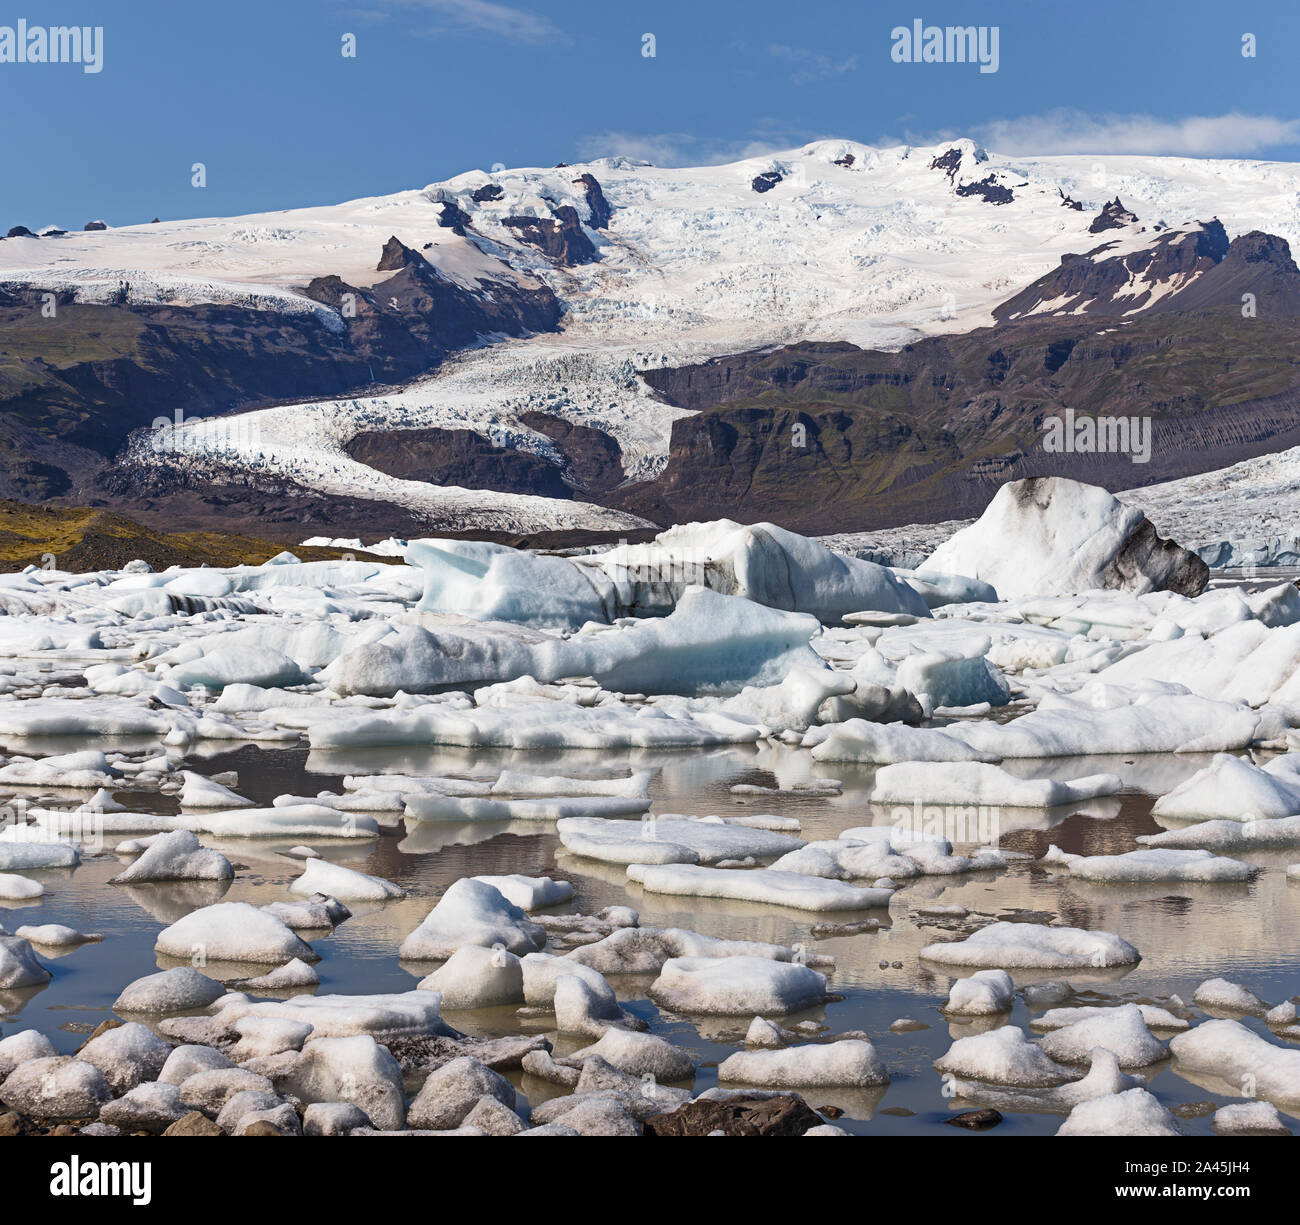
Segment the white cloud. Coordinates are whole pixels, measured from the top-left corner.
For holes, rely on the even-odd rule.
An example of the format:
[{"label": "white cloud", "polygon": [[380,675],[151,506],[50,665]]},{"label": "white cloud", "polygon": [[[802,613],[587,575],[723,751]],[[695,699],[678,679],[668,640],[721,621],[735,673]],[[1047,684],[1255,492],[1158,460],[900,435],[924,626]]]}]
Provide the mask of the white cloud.
[{"label": "white cloud", "polygon": [[775,57],[788,61],[797,66],[789,78],[793,84],[802,85],[830,78],[856,69],[858,61],[856,54],[837,62],[827,56],[802,48],[778,44],[770,47],[768,52]]},{"label": "white cloud", "polygon": [[1269,148],[1300,142],[1300,119],[1285,119],[1274,116],[1231,113],[1218,116],[1191,116],[1179,119],[1164,119],[1142,114],[1091,115],[1077,110],[1058,109],[1047,113],[989,122],[976,128],[979,139],[992,149],[1005,154],[1160,154],[1198,157],[1254,154]]},{"label": "white cloud", "polygon": [[609,130],[581,137],[577,143],[578,155],[584,160],[620,156],[666,168],[688,166],[716,165],[786,151],[814,138],[805,132],[794,132],[760,124],[758,130],[744,137],[733,139],[709,138],[681,132],[655,133],[632,133]]},{"label": "white cloud", "polygon": [[532,43],[567,41],[567,36],[546,17],[526,10],[488,0],[377,0],[376,8],[369,15],[382,18],[395,8],[430,14],[436,19],[436,24],[416,32],[422,36],[451,32],[469,32],[489,34],[517,42]]}]

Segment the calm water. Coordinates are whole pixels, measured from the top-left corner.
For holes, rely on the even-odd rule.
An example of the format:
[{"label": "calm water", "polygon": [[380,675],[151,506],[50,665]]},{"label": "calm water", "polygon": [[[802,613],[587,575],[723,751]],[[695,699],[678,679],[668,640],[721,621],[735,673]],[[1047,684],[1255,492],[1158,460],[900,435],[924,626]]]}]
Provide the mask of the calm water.
[{"label": "calm water", "polygon": [[[1210,976],[1227,976],[1275,1004],[1300,992],[1295,935],[1300,914],[1300,888],[1285,880],[1286,853],[1250,859],[1268,869],[1248,885],[1096,886],[1023,861],[999,872],[921,879],[897,893],[877,932],[815,940],[810,928],[827,917],[755,904],[646,895],[616,867],[571,856],[547,824],[410,825],[399,820],[375,843],[316,846],[333,861],[401,883],[409,897],[382,905],[354,904],[354,916],[328,937],[315,936],[322,993],[409,990],[432,966],[401,965],[395,950],[451,882],[472,874],[517,872],[568,879],[577,898],[555,911],[591,912],[615,902],[635,906],[644,925],[684,927],[727,937],[805,944],[838,959],[830,987],[844,999],[782,1023],[810,1019],[835,1032],[861,1028],[875,1040],[894,1083],[874,1093],[809,1092],[813,1105],[837,1104],[847,1112],[839,1124],[859,1133],[968,1134],[939,1124],[953,1110],[930,1063],[976,1026],[949,1024],[939,1011],[952,977],[919,961],[919,948],[950,933],[909,913],[938,899],[983,915],[1028,918],[1117,932],[1139,948],[1144,960],[1127,974],[1069,977],[1081,1004],[1108,998],[1159,1003],[1175,993],[1189,1003],[1196,986]],[[656,768],[652,811],[706,814],[775,812],[800,818],[805,839],[828,838],[851,826],[889,820],[866,801],[871,769],[813,764],[807,754],[773,746],[666,754],[537,754],[415,750],[321,754],[247,746],[188,760],[204,773],[236,768],[242,794],[267,805],[277,794],[340,790],[342,774],[360,772],[488,773],[505,766],[541,773],[608,773],[631,766]],[[111,853],[87,859],[74,871],[36,873],[48,891],[35,905],[0,908],[3,926],[58,922],[106,936],[51,962],[56,976],[44,989],[0,995],[0,1035],[35,1026],[70,1053],[106,1015],[124,984],[160,967],[152,949],[158,930],[192,908],[221,900],[282,901],[300,866],[279,854],[287,842],[213,842],[244,868],[229,888],[189,884],[119,888],[105,883],[122,865]],[[1136,850],[1135,836],[1157,830],[1148,799],[1135,790],[1077,811],[1002,810],[998,837],[1002,847],[1041,855],[1050,843],[1082,855]],[[644,995],[650,979],[615,981],[621,1000],[698,1059],[697,1090],[716,1083],[716,1064],[742,1043],[745,1021],[691,1019],[663,1014]],[[1204,757],[1173,757],[1009,764],[1017,774],[1071,778],[1106,768],[1159,793],[1205,764]],[[844,780],[842,796],[732,796],[728,788],[738,782],[786,785],[820,775]],[[1168,1106],[1231,1101],[1179,1077],[1167,1064],[1157,1067],[1150,1088]],[[475,1014],[448,1012],[449,1022],[471,1033],[545,1032],[545,1023],[520,1024],[508,1008]],[[1059,1115],[1013,1114],[993,1134],[1050,1134],[1061,1124]],[[175,798],[122,793],[129,806],[174,811]],[[519,1085],[534,1103],[555,1093],[555,1088],[523,1076]],[[905,1016],[929,1027],[915,1032],[891,1034],[889,1023]],[[1183,1120],[1188,1132],[1211,1132],[1208,1116]],[[1010,1022],[1026,1026],[1031,1013],[1018,1001]],[[552,1036],[560,1054],[586,1043]],[[13,740],[6,751],[34,748]]]}]

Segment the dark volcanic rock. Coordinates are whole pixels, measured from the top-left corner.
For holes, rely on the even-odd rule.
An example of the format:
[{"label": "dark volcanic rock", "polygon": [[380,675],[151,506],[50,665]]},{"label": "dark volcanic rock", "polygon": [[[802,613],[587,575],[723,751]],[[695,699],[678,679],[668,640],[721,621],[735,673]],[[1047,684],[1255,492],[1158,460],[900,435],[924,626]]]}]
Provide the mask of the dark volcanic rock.
[{"label": "dark volcanic rock", "polygon": [[1121,228],[1127,225],[1135,223],[1138,219],[1136,215],[1124,208],[1118,196],[1113,201],[1107,202],[1089,227],[1089,233],[1099,233],[1110,229]]},{"label": "dark volcanic rock", "polygon": [[87,222],[83,228],[86,232],[107,230],[107,224],[101,220]]},{"label": "dark volcanic rock", "polygon": [[1061,205],[1076,211],[1083,211],[1083,202],[1075,200],[1058,188],[1058,192],[1061,198]]},{"label": "dark volcanic rock", "polygon": [[25,237],[39,237],[25,226],[20,225],[16,225],[7,232],[6,238]]},{"label": "dark volcanic rock", "polygon": [[[994,318],[1003,323],[1031,313],[1050,313],[1060,315],[1127,316],[1152,304],[1158,311],[1179,311],[1196,296],[1205,301],[1214,295],[1214,280],[1208,293],[1197,293],[1199,279],[1210,274],[1231,249],[1221,222],[1211,220],[1189,230],[1163,232],[1145,247],[1119,255],[1108,254],[1117,246],[1113,239],[1083,255],[1064,255],[1059,266],[993,309]],[[1284,241],[1277,239],[1291,272],[1300,284]],[[1226,301],[1233,287],[1228,285],[1218,298]],[[1279,272],[1287,270],[1278,262]]]},{"label": "dark volcanic rock", "polygon": [[855,156],[851,153],[846,153],[841,158],[835,159],[833,164],[847,168],[851,168],[855,163]]},{"label": "dark volcanic rock", "polygon": [[584,231],[576,210],[566,204],[553,209],[551,219],[528,216],[512,216],[501,219],[503,224],[515,230],[521,240],[537,248],[550,259],[564,266],[573,266],[593,262],[598,258],[596,248]]},{"label": "dark volcanic rock", "polygon": [[623,483],[622,452],[616,440],[599,430],[570,422],[550,414],[536,411],[520,413],[520,422],[551,438],[565,459],[564,478],[574,489],[591,494],[610,490]]},{"label": "dark volcanic rock", "polygon": [[728,1136],[802,1136],[809,1128],[821,1125],[823,1121],[798,1094],[782,1094],[778,1096],[738,1096],[718,1101],[696,1099],[673,1111],[652,1116],[644,1123],[644,1136],[708,1136],[719,1131]]},{"label": "dark volcanic rock", "polygon": [[355,436],[344,448],[352,458],[390,476],[442,486],[510,491],[556,498],[572,498],[572,489],[563,481],[560,468],[540,456],[497,446],[471,429],[368,430]]},{"label": "dark volcanic rock", "polygon": [[613,211],[597,179],[589,173],[585,173],[575,179],[574,183],[583,186],[589,208],[590,226],[597,229],[607,228]]},{"label": "dark volcanic rock", "polygon": [[497,183],[488,183],[476,189],[471,193],[471,197],[475,203],[483,203],[501,199],[504,194],[503,190]]},{"label": "dark volcanic rock", "polygon": [[1012,190],[998,183],[994,175],[990,174],[985,179],[956,186],[955,191],[958,196],[965,197],[974,196],[994,205],[1001,205],[1011,202],[1014,198]]},{"label": "dark volcanic rock", "polygon": [[461,237],[466,236],[466,228],[471,225],[472,220],[469,215],[456,204],[450,201],[443,201],[442,210],[437,223],[440,228],[448,228]]},{"label": "dark volcanic rock", "polygon": [[755,176],[751,182],[751,187],[754,192],[761,194],[771,190],[783,181],[783,176],[777,171],[773,170]]},{"label": "dark volcanic rock", "polygon": [[1004,1120],[1001,1113],[995,1109],[989,1108],[963,1112],[945,1119],[944,1122],[949,1125],[969,1130],[986,1130],[998,1125]]},{"label": "dark volcanic rock", "polygon": [[[1246,294],[1253,296],[1256,315],[1265,318],[1295,318],[1300,315],[1300,275],[1286,239],[1255,230],[1233,239],[1216,266],[1206,270],[1184,289],[1153,304],[1152,312],[1227,310],[1241,312]],[[1208,224],[1223,231],[1216,220]]]},{"label": "dark volcanic rock", "polygon": [[422,255],[401,243],[395,236],[390,236],[382,251],[380,259],[376,267],[376,271],[391,271],[428,263]]},{"label": "dark volcanic rock", "polygon": [[962,152],[960,148],[952,147],[942,154],[933,158],[929,164],[929,169],[943,171],[951,180],[960,167],[962,159]]}]

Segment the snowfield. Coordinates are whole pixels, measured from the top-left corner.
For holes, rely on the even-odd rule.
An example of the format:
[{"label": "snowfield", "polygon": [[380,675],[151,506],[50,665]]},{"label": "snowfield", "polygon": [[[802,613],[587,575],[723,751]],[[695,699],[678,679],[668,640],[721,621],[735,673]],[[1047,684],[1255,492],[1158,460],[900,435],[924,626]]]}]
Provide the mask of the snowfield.
[{"label": "snowfield", "polygon": [[[72,289],[87,302],[122,293],[138,302],[232,303],[260,310],[333,315],[301,293],[311,278],[332,273],[365,288],[389,275],[375,271],[381,249],[391,235],[422,254],[450,281],[468,287],[542,281],[553,289],[566,311],[561,333],[507,342],[492,337],[405,389],[353,399],[311,402],[245,414],[238,432],[200,421],[180,426],[176,445],[231,481],[247,470],[290,479],[325,493],[384,500],[437,517],[447,528],[478,525],[510,530],[580,527],[620,530],[639,525],[633,517],[581,504],[445,488],[391,478],[350,459],[342,447],[360,429],[468,428],[497,443],[553,458],[553,444],[520,422],[521,412],[541,411],[607,432],[619,443],[628,480],[652,479],[664,467],[675,409],[659,400],[637,376],[643,370],[804,340],[842,340],[892,349],[923,333],[965,331],[991,322],[990,308],[1058,264],[1061,256],[1112,241],[1140,245],[1159,223],[1176,226],[1218,215],[1230,237],[1260,228],[1300,244],[1300,169],[1285,163],[1150,157],[1006,158],[963,140],[932,147],[873,148],[851,141],[821,141],[777,155],[710,167],[666,169],[616,158],[563,167],[473,171],[425,188],[338,204],[231,218],[176,221],[0,243],[0,282]],[[504,217],[550,217],[554,207],[573,207],[585,224],[594,221],[579,175],[594,175],[613,211],[607,228],[584,228],[600,258],[574,267],[556,267],[503,222]],[[1087,233],[1091,218],[1117,194],[1146,229]],[[995,206],[953,190],[988,178],[1013,190],[1012,202]],[[471,218],[467,238],[437,225],[447,202]],[[952,148],[961,156],[951,175],[930,163]],[[781,179],[769,192],[755,192],[752,181],[769,172]],[[1062,194],[1084,204],[1081,211],[1062,207]],[[501,194],[476,201],[473,194],[492,186]],[[167,457],[141,453],[142,462],[165,463]]]}]

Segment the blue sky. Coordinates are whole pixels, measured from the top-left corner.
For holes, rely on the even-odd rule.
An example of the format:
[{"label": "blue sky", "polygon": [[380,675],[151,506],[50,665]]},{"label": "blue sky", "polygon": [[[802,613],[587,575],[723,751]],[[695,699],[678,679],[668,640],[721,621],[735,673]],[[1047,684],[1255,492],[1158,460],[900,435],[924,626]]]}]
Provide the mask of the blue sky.
[{"label": "blue sky", "polygon": [[[713,163],[834,135],[872,143],[925,142],[966,134],[1005,152],[1142,152],[1300,160],[1300,96],[1295,85],[1300,7],[1294,0],[1234,4],[1132,0],[882,3],[877,0],[654,0],[223,0],[222,4],[153,0],[3,0],[0,25],[103,25],[103,71],[90,75],[74,64],[0,63],[0,111],[5,117],[0,224],[75,226],[100,217],[114,224],[325,203],[423,185],[475,167],[545,165],[617,152],[667,164]],[[969,64],[897,64],[890,57],[892,29],[920,17],[926,23],[998,26],[1000,69],[985,75]],[[207,166],[207,187],[190,186],[195,161]],[[1256,35],[1256,57],[1241,56],[1242,34]],[[341,55],[343,34],[356,34],[356,58]],[[655,35],[655,58],[641,55],[645,33]]]}]

